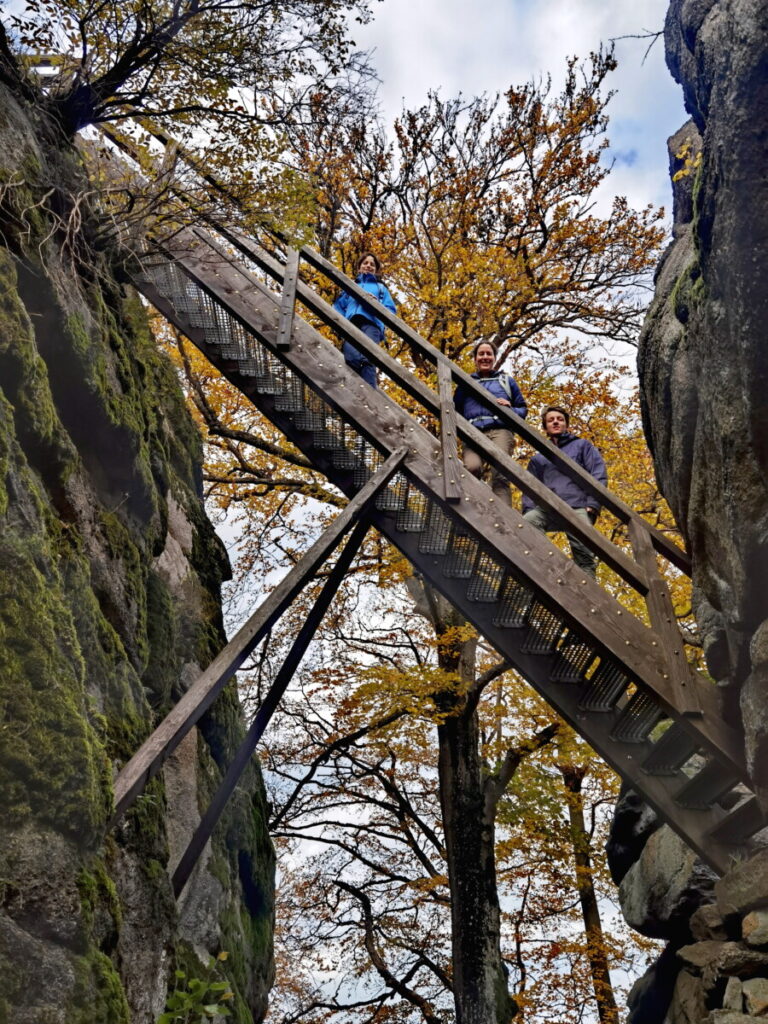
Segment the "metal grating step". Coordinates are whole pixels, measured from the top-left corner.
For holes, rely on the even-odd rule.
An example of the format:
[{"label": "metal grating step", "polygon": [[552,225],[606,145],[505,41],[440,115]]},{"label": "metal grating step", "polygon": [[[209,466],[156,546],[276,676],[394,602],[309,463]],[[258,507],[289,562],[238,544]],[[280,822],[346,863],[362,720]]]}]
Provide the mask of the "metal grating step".
[{"label": "metal grating step", "polygon": [[488,553],[481,551],[468,587],[466,595],[469,601],[493,603],[497,600],[504,577],[504,567]]},{"label": "metal grating step", "polygon": [[408,533],[421,533],[424,529],[428,512],[428,499],[423,492],[409,485],[402,508],[396,518],[395,525],[397,530]]},{"label": "metal grating step", "polygon": [[527,618],[529,629],[521,646],[522,653],[529,654],[550,654],[555,650],[565,628],[564,622],[554,613],[535,600],[530,606]]},{"label": "metal grating step", "polygon": [[509,574],[502,587],[498,611],[493,619],[493,624],[500,627],[515,628],[521,628],[527,624],[527,614],[534,597],[533,592]]},{"label": "metal grating step", "polygon": [[602,659],[590,678],[586,682],[579,695],[578,708],[583,711],[609,712],[614,710],[619,700],[626,691],[629,685],[629,679],[617,665],[608,659]]},{"label": "metal grating step", "polygon": [[715,841],[735,845],[742,843],[768,825],[768,816],[762,809],[754,796],[750,796],[732,810],[709,832],[709,836]]},{"label": "metal grating step", "polygon": [[452,521],[442,510],[436,502],[431,502],[426,520],[426,524],[419,541],[419,552],[425,554],[443,555],[447,552],[451,536]]},{"label": "metal grating step", "polygon": [[707,809],[715,803],[738,783],[738,776],[727,770],[719,761],[711,760],[675,794],[674,801],[681,806],[690,809]]},{"label": "metal grating step", "polygon": [[568,630],[563,637],[557,652],[549,678],[554,682],[565,683],[583,683],[587,672],[595,658],[596,654],[593,646],[572,630]]},{"label": "metal grating step", "polygon": [[445,557],[441,568],[444,576],[453,579],[468,579],[472,576],[479,553],[479,543],[473,538],[463,533],[459,534],[454,528],[450,545]]},{"label": "metal grating step", "polygon": [[636,690],[619,716],[610,733],[612,739],[626,743],[644,743],[653,729],[663,717],[663,710],[656,699],[651,694],[644,690]]},{"label": "metal grating step", "polygon": [[673,722],[660,738],[655,742],[652,750],[642,764],[642,768],[646,773],[656,776],[676,776],[683,766],[699,749],[700,743],[679,724]]},{"label": "metal grating step", "polygon": [[380,510],[397,512],[403,509],[407,500],[409,487],[407,479],[401,474],[397,474],[388,488],[379,494],[375,500],[375,507]]},{"label": "metal grating step", "polygon": [[313,439],[312,444],[314,448],[324,451],[333,451],[338,450],[344,447],[343,434],[343,426],[333,424],[329,425],[330,420],[326,419],[325,426],[313,432]]},{"label": "metal grating step", "polygon": [[282,393],[283,388],[279,379],[272,372],[265,372],[263,366],[258,373],[254,374],[254,385],[256,390],[263,394],[277,395]]},{"label": "metal grating step", "polygon": [[275,398],[275,406],[276,410],[290,413],[298,413],[304,410],[306,406],[305,388],[302,382],[292,375],[284,375],[284,391]]}]

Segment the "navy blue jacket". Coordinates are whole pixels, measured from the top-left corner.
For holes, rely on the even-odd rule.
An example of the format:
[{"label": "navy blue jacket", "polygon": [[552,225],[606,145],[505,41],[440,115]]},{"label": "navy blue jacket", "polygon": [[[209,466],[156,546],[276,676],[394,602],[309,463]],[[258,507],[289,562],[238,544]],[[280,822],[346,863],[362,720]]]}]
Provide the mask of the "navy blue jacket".
[{"label": "navy blue jacket", "polygon": [[[576,481],[567,476],[557,468],[540,452],[533,456],[528,465],[528,470],[571,507],[598,509],[599,504],[593,496],[587,494]],[[604,460],[597,448],[590,441],[565,431],[554,443],[570,458],[581,466],[603,485],[607,485],[607,473]],[[535,503],[524,494],[522,507],[525,512],[535,507]]]},{"label": "navy blue jacket", "polygon": [[[527,414],[527,405],[515,380],[508,374],[498,371],[488,376],[480,377],[478,373],[474,373],[470,376],[496,399],[500,398],[510,402],[512,410],[523,419]],[[489,408],[484,405],[472,394],[459,384],[454,393],[454,405],[458,413],[480,430],[484,430],[506,426],[500,419],[494,416]],[[508,390],[502,384],[502,378],[506,379]]]},{"label": "navy blue jacket", "polygon": [[[343,291],[334,302],[334,308],[348,319],[359,316],[376,325],[384,333],[384,324],[374,313],[362,305],[357,298]],[[393,313],[396,313],[396,306],[387,288],[374,273],[358,274],[355,280],[358,285],[368,292],[379,302]]]}]

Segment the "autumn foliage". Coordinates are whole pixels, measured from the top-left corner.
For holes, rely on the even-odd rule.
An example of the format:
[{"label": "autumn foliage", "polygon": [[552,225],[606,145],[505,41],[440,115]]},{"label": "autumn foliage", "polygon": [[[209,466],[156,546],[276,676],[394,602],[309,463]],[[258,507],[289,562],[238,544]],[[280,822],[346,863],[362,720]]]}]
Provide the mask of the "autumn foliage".
[{"label": "autumn foliage", "polygon": [[[279,969],[270,1022],[473,1021],[478,984],[487,990],[477,1019],[523,1020],[538,1024],[617,1019],[622,987],[615,992],[609,970],[637,974],[646,951],[621,925],[602,852],[618,784],[612,773],[491,651],[468,624],[417,578],[393,547],[371,534],[262,752],[272,785],[274,833],[282,852]],[[433,94],[422,108],[402,113],[390,136],[378,121],[365,78],[341,93],[320,89],[312,96],[313,118],[287,128],[288,158],[312,188],[313,241],[349,273],[361,248],[378,252],[403,319],[468,370],[470,345],[481,336],[496,342],[534,410],[556,400],[571,409],[573,427],[602,448],[615,491],[665,531],[674,527],[655,487],[626,356],[639,328],[646,277],[662,243],[661,211],[634,211],[622,197],[607,199],[605,82],[614,60],[600,53],[584,65],[568,64],[564,89],[554,94],[548,82],[513,88],[501,99],[445,100]],[[174,349],[208,440],[207,486],[210,502],[239,534],[238,567],[243,588],[253,598],[264,589],[264,571],[294,561],[342,500],[332,487],[187,346]],[[300,602],[254,661],[243,694],[257,703],[307,607]],[[404,342],[388,336],[389,352],[431,384],[430,370]],[[600,580],[640,615],[639,601],[603,566]],[[622,527],[603,515],[599,527],[622,544]],[[679,611],[688,603],[682,580],[672,580]],[[409,400],[382,381],[401,404]]]}]

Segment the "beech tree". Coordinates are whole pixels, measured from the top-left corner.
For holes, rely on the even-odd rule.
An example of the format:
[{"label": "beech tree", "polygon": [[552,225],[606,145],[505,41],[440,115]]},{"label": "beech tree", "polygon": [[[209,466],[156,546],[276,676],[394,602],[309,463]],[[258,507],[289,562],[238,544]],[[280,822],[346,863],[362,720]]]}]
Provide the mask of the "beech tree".
[{"label": "beech tree", "polygon": [[[120,0],[114,3],[91,0],[28,0],[21,12],[8,11],[0,24],[0,80],[51,114],[69,137],[88,125],[142,118],[190,138],[199,129],[223,132],[229,141],[242,141],[255,126],[282,123],[288,113],[283,101],[289,83],[301,76],[316,84],[319,72],[336,73],[349,57],[350,45],[346,29],[350,14],[364,21],[369,14],[366,0],[191,0]],[[28,74],[27,53],[36,58],[48,58],[56,74],[46,83]],[[300,109],[301,96],[293,91],[289,108]]]},{"label": "beech tree", "polygon": [[[615,1001],[604,964],[630,966],[637,950],[625,933],[602,934],[597,904],[611,891],[604,867],[589,864],[602,839],[617,787],[611,774],[523,684],[507,671],[461,621],[441,636],[443,645],[462,652],[461,679],[435,651],[432,620],[403,615],[403,586],[395,583],[372,598],[362,575],[354,579],[322,630],[322,655],[303,673],[262,755],[273,783],[273,830],[284,857],[280,889],[282,965],[269,1019],[274,1022],[384,1020],[425,1021],[480,1020],[490,1003],[472,982],[499,964],[502,984],[519,1005],[519,1020],[556,1023],[590,1019],[590,1006],[598,1008],[601,1021],[616,1021]],[[435,761],[435,741],[442,730],[459,740],[474,728],[476,744],[447,765],[447,779]],[[468,939],[473,933],[472,917],[480,918],[479,943],[458,966],[452,931]],[[455,770],[475,763],[480,778],[461,782],[455,807],[444,807],[453,799]],[[562,774],[579,794],[569,814]],[[448,879],[457,861],[461,885],[457,894]],[[578,927],[582,904],[588,908],[589,933]],[[450,928],[453,907],[470,919]],[[472,814],[473,828],[455,820],[459,810]],[[495,1020],[510,1008],[496,996]],[[439,598],[435,599],[446,616],[456,615]],[[502,956],[496,961],[493,946],[498,938]]]},{"label": "beech tree", "polygon": [[[99,145],[94,132],[84,132],[89,144],[81,147],[77,175],[72,161],[49,161],[51,181],[38,199],[76,248],[86,238],[93,248],[131,247],[170,220],[173,229],[229,202],[229,214],[249,226],[280,223],[300,231],[310,199],[301,177],[285,162],[280,133],[287,122],[298,124],[311,115],[311,97],[321,84],[328,92],[343,91],[350,68],[370,75],[347,32],[351,24],[369,19],[369,0],[28,0],[0,13],[0,81],[32,114],[51,152],[69,152],[77,135],[92,126],[101,126],[144,156],[141,168],[115,159],[114,149]],[[207,182],[196,177],[178,154],[188,153],[210,172]],[[157,139],[173,140],[160,166]],[[23,168],[18,168],[12,181],[22,185]]]},{"label": "beech tree", "polygon": [[[286,129],[292,158],[316,196],[315,234],[324,251],[350,271],[362,246],[379,253],[405,319],[451,357],[468,360],[470,342],[487,336],[514,355],[514,371],[532,406],[565,399],[581,429],[603,449],[619,450],[625,438],[638,436],[635,410],[617,386],[624,371],[594,351],[595,341],[631,341],[642,304],[637,296],[662,238],[657,210],[634,211],[619,197],[601,217],[593,204],[610,168],[602,161],[606,124],[604,84],[614,60],[597,54],[582,68],[569,63],[565,87],[553,96],[548,82],[511,89],[504,100],[444,101],[433,95],[424,107],[401,116],[390,144],[371,112],[376,105],[319,89],[313,96],[314,118]],[[397,1020],[510,1021],[518,1009],[533,1021],[580,1019],[586,1000],[595,1000],[604,1021],[616,1019],[607,966],[613,951],[597,942],[592,856],[581,806],[584,758],[550,765],[562,808],[557,863],[546,885],[533,885],[534,873],[553,858],[543,838],[538,860],[506,873],[503,852],[511,840],[497,842],[496,827],[511,783],[561,726],[550,716],[513,735],[504,729],[492,754],[483,738],[493,717],[493,680],[504,666],[477,665],[475,632],[432,593],[411,583],[433,651],[392,680],[354,691],[369,723],[386,721],[395,712],[388,701],[393,688],[410,696],[402,715],[427,706],[433,741],[425,754],[439,801],[426,836],[407,838],[398,826],[357,824],[354,841],[333,840],[336,852],[298,885],[298,894],[315,885],[331,912],[307,939],[307,951],[319,934],[364,978],[377,977],[380,989],[342,1007],[333,999],[304,999],[282,1019],[324,1020],[335,1014],[394,1013]],[[212,502],[254,526],[243,552],[248,565],[258,552],[289,558],[338,500],[306,462],[236,398],[222,403],[197,381],[196,357],[186,352],[185,371],[216,460],[206,475]],[[324,820],[323,827],[343,829],[352,777],[385,787],[387,750],[396,745],[393,726],[382,735],[381,761],[332,757],[340,782],[324,779],[322,791],[338,802],[341,818]],[[538,924],[577,911],[590,937],[540,943],[550,953],[533,959],[523,937],[531,914]],[[373,537],[357,568],[401,596],[408,573],[391,549]],[[322,760],[321,738],[330,751],[348,750],[329,722],[305,722],[301,745],[311,767]],[[500,905],[498,890],[517,870],[524,894],[517,922]],[[277,814],[276,827],[287,837],[318,824],[296,825],[300,799],[289,799],[291,814]],[[425,377],[432,370],[390,336],[389,351]],[[394,791],[364,804],[377,814],[389,804],[409,819]],[[404,845],[420,866],[418,876],[394,865]],[[356,853],[373,833],[385,836],[364,862]],[[547,983],[559,993],[553,1017],[540,997]],[[561,982],[564,963],[579,982],[577,995]],[[271,761],[277,775],[288,754],[282,746]],[[388,870],[370,877],[364,873],[383,861]],[[391,657],[382,638],[375,660]],[[406,770],[401,757],[389,772]],[[640,494],[640,471],[631,485]]]}]

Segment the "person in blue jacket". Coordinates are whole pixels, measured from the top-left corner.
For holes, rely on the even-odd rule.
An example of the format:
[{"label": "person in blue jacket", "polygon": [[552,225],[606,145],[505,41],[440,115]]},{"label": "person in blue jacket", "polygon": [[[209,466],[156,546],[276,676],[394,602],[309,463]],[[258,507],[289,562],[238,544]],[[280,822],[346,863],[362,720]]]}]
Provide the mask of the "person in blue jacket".
[{"label": "person in blue jacket", "polygon": [[[359,302],[357,298],[343,291],[334,303],[334,308],[348,319],[376,344],[380,344],[384,337],[384,325],[373,312]],[[392,312],[396,313],[396,306],[385,284],[380,279],[380,266],[378,258],[370,252],[365,252],[360,258],[357,268],[356,283]],[[349,342],[344,340],[342,350],[346,363],[372,387],[377,388],[376,369],[369,359]]]},{"label": "person in blue jacket", "polygon": [[[495,370],[497,350],[493,343],[486,341],[476,343],[473,352],[476,370],[471,376],[490,394],[499,405],[509,408],[523,419],[527,414],[527,406],[519,387],[514,379],[509,374]],[[491,410],[459,384],[454,394],[454,406],[459,413],[511,457],[514,451],[516,437]],[[472,475],[480,477],[488,469],[478,453],[465,447],[462,458],[466,468]],[[491,486],[494,494],[511,506],[509,486],[507,479],[495,469],[491,469]]]},{"label": "person in blue jacket", "polygon": [[[560,406],[549,406],[542,412],[542,422],[547,438],[603,485],[607,485],[607,473],[604,459],[599,451],[592,443],[569,432],[569,413]],[[570,506],[580,518],[593,525],[599,513],[599,503],[574,480],[561,471],[543,454],[537,453],[529,462],[527,469]],[[536,505],[528,496],[523,496],[523,517],[544,532],[557,532],[562,528],[551,520],[547,512]],[[573,559],[582,570],[592,576],[596,577],[597,556],[574,536],[566,533],[570,543]]]}]

